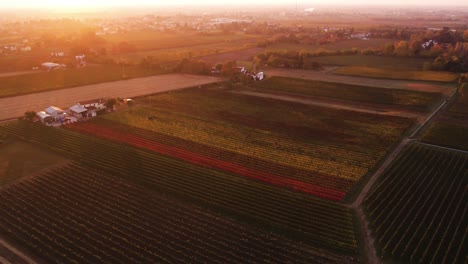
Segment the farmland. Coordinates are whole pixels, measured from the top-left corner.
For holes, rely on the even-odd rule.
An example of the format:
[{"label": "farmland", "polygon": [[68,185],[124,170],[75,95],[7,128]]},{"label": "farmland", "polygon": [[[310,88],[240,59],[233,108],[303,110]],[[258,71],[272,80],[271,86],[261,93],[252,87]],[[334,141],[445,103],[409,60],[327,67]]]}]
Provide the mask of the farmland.
[{"label": "farmland", "polygon": [[[19,96],[12,97],[0,98],[0,120],[15,118],[23,116],[25,111],[33,109],[38,110],[42,109],[50,105],[61,107],[68,107],[80,101],[91,100],[98,98],[107,98],[111,96],[125,98],[146,95],[164,91],[180,89],[197,85],[202,85],[222,81],[222,79],[218,77],[189,75],[185,74],[168,74],[162,75],[139,78],[81,86],[68,89],[63,89]],[[132,86],[132,90],[127,88]],[[17,93],[22,91],[15,91]]]},{"label": "farmland", "polygon": [[462,152],[447,150],[418,143],[414,143],[407,148],[384,174],[365,201],[365,207],[373,227],[378,245],[384,258],[391,258],[397,261],[428,263],[464,263],[466,259],[466,239],[467,225],[466,208],[467,204],[466,189],[468,182],[466,173],[468,169],[468,155]]},{"label": "farmland", "polygon": [[362,86],[318,81],[311,81],[299,79],[279,77],[272,77],[264,82],[258,84],[249,89],[267,92],[281,92],[293,95],[319,97],[332,98],[363,103],[376,104],[382,104],[424,110],[429,109],[436,101],[440,99],[442,95],[438,93],[429,93],[397,89],[388,89]]},{"label": "farmland", "polygon": [[393,40],[389,39],[375,39],[367,40],[355,39],[353,40],[349,40],[339,41],[334,43],[330,43],[322,45],[306,44],[296,44],[284,43],[274,44],[267,47],[267,51],[279,51],[283,50],[294,51],[304,51],[314,53],[312,52],[327,51],[333,51],[358,49],[359,50],[369,48],[379,48],[385,46],[386,44],[393,43]]},{"label": "farmland", "polygon": [[45,150],[35,145],[20,141],[9,137],[0,138],[0,186],[7,184],[58,163],[65,161],[64,158],[50,151]]},{"label": "farmland", "polygon": [[74,164],[53,170],[33,178],[21,181],[1,190],[0,211],[2,215],[0,222],[0,231],[8,236],[13,237],[26,246],[38,257],[46,263],[56,263],[87,262],[94,263],[152,263],[197,262],[239,262],[274,261],[304,263],[336,263],[345,262],[344,258],[259,230],[201,208],[149,191],[142,187],[102,172]]},{"label": "farmland", "polygon": [[222,172],[200,166],[193,165],[179,160],[151,152],[147,152],[76,133],[66,129],[49,128],[39,125],[26,122],[11,122],[1,126],[1,130],[7,133],[23,137],[72,156],[82,164],[123,178],[137,185],[206,207],[217,212],[261,228],[267,231],[288,237],[315,247],[352,255],[356,254],[357,244],[352,211],[340,205],[309,195],[291,191],[281,188],[246,179],[235,174]]},{"label": "farmland", "polygon": [[404,58],[389,56],[363,55],[337,55],[333,56],[324,56],[314,57],[313,60],[323,65],[334,66],[352,66],[375,67],[384,67],[401,68],[422,69],[424,62],[431,61],[425,58],[420,58],[404,57]]},{"label": "farmland", "polygon": [[128,67],[116,65],[104,65],[100,66],[93,66],[79,69],[59,70],[48,72],[39,72],[35,74],[21,75],[0,77],[0,98],[47,91],[86,85],[105,82],[114,81],[139,77],[144,77],[162,73],[159,71],[152,71],[137,67]]},{"label": "farmland", "polygon": [[341,67],[333,71],[337,74],[355,76],[360,76],[376,78],[394,79],[407,80],[426,81],[443,82],[453,82],[457,79],[458,75],[454,73],[429,71],[407,69],[389,68],[366,67],[360,66],[348,66],[344,67]]},{"label": "farmland", "polygon": [[328,82],[340,83],[353,85],[373,87],[395,89],[418,91],[425,92],[442,93],[449,96],[454,90],[454,83],[427,82],[406,80],[383,79],[362,77],[331,74],[328,72],[322,72],[306,70],[298,70],[274,68],[267,70],[268,76],[274,76],[292,78],[298,78],[308,80],[322,81],[326,80]]},{"label": "farmland", "polygon": [[455,96],[456,100],[448,104],[450,105],[441,113],[422,136],[422,141],[431,144],[457,149],[468,150],[468,117],[466,93],[462,88]]},{"label": "farmland", "polygon": [[[217,162],[202,161],[202,165],[213,167],[225,161],[244,168],[242,175],[298,190],[335,200],[341,200],[344,196],[363,176],[367,174],[412,123],[411,119],[392,117],[382,118],[378,116],[316,107],[308,107],[298,104],[234,94],[228,94],[214,86],[207,88],[186,90],[147,97],[140,101],[140,105],[121,112],[105,116],[106,122],[100,120],[93,123],[94,128],[80,125],[71,126],[80,131],[104,131],[96,134],[120,142],[141,146],[140,141],[145,141],[144,146],[161,144],[203,155],[204,159],[217,159]],[[138,137],[133,140],[124,139],[127,133]],[[106,129],[121,133],[111,135]],[[186,104],[187,100],[197,102],[192,104]],[[246,167],[255,172],[247,172]],[[337,122],[338,115],[341,121]]]}]

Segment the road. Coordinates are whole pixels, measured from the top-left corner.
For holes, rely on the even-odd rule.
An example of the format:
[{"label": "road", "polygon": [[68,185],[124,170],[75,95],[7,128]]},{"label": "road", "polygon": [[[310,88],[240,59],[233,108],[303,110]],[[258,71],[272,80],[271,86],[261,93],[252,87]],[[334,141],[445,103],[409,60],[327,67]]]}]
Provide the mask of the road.
[{"label": "road", "polygon": [[39,73],[42,71],[35,70],[32,70],[28,71],[22,71],[10,72],[0,73],[0,78],[3,77],[15,76],[19,75],[34,74]]},{"label": "road", "polygon": [[123,98],[134,97],[197,86],[221,81],[224,79],[217,77],[182,74],[168,74],[155,76],[118,81],[83,86],[65,89],[5,98],[0,98],[0,120],[5,120],[23,116],[26,111],[40,111],[52,105],[62,108],[67,108],[81,101],[110,97],[114,98],[119,97]]}]

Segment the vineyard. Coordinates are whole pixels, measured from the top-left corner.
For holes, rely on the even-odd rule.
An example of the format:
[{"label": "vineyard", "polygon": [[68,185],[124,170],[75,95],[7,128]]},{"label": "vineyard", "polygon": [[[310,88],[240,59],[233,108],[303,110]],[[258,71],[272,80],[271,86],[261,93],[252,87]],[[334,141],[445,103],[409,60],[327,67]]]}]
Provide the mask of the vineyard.
[{"label": "vineyard", "polygon": [[[97,120],[91,124],[77,124],[70,127],[82,132],[179,158],[214,168],[301,191],[332,200],[341,200],[354,185],[375,166],[411,123],[411,119],[390,117],[382,118],[371,115],[309,107],[302,105],[246,96],[230,95],[226,99],[226,93],[207,89],[193,89],[148,97],[144,99],[142,105],[125,111],[105,116],[103,120]],[[192,104],[187,104],[188,100],[197,102]]]},{"label": "vineyard", "polygon": [[434,123],[424,135],[422,141],[430,144],[439,145],[447,147],[465,150],[468,150],[468,123],[465,125],[445,123],[444,120]]},{"label": "vineyard", "polygon": [[249,227],[196,206],[191,205],[157,194],[113,176],[75,164],[71,164],[31,178],[27,178],[0,190],[0,232],[28,247],[30,251],[45,263],[227,263],[277,262],[312,263],[350,263],[349,259],[288,240],[273,234]]},{"label": "vineyard", "polygon": [[466,239],[468,227],[468,220],[466,214],[468,203],[467,197],[468,175],[468,154],[464,152],[453,151],[439,148],[419,143],[414,143],[408,147],[382,176],[379,182],[365,200],[365,207],[374,230],[378,246],[380,247],[385,258],[392,258],[399,261],[408,261],[422,263],[466,263],[467,256],[466,247]]},{"label": "vineyard", "polygon": [[304,80],[292,78],[280,77],[271,77],[265,81],[257,84],[248,90],[255,90],[271,92],[280,92],[295,95],[332,98],[364,103],[392,105],[402,107],[406,107],[421,110],[426,110],[438,100],[441,98],[441,94],[397,89],[380,88],[346,84],[341,84],[328,82]]},{"label": "vineyard", "polygon": [[446,147],[464,150],[468,150],[468,101],[466,91],[460,89],[457,100],[439,116],[437,121],[433,123],[423,136],[422,141],[431,144],[444,146]]},{"label": "vineyard", "polygon": [[354,255],[357,250],[357,243],[354,225],[354,215],[352,211],[341,205],[329,202],[310,195],[292,191],[244,178],[234,174],[222,172],[189,163],[152,152],[144,151],[81,134],[65,129],[50,128],[26,122],[10,122],[0,127],[0,131],[43,144],[64,154],[84,165],[99,169],[126,179],[135,184],[150,190],[177,197],[183,200],[191,202],[246,223],[262,228],[266,231],[276,233],[307,244],[337,252]]}]

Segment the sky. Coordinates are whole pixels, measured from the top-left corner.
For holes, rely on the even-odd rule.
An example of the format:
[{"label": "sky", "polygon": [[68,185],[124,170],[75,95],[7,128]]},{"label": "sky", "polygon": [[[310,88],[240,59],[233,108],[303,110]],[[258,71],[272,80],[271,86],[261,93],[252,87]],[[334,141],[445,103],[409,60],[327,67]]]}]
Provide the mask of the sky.
[{"label": "sky", "polygon": [[[288,5],[295,4],[296,1],[292,0],[211,0],[128,0],[14,0],[10,1],[4,0],[0,0],[0,8],[13,8],[17,7],[34,8],[38,7],[49,8],[75,8],[79,7],[83,8],[104,7],[132,6],[175,5],[227,5],[275,5]],[[451,5],[465,6],[468,5],[468,1],[458,0],[446,0],[442,1],[438,0],[377,0],[379,1],[371,0],[297,0],[297,5],[314,7],[314,5],[395,5],[442,5],[446,6]]]}]

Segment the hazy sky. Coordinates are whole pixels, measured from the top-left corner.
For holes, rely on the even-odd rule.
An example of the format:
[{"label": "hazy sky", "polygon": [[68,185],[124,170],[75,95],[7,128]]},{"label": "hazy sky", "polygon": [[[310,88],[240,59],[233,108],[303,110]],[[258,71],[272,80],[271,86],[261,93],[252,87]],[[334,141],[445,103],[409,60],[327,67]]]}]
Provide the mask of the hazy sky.
[{"label": "hazy sky", "polygon": [[[168,5],[176,4],[191,5],[210,5],[214,4],[219,5],[223,5],[227,4],[238,5],[246,4],[253,5],[287,5],[296,4],[295,0],[236,0],[150,0],[10,0],[0,0],[0,7],[38,7],[53,8],[76,7],[97,7],[120,6],[159,5],[157,4]],[[297,0],[297,5],[314,7],[314,5],[330,5],[334,4],[343,5],[355,5],[359,4],[380,5],[441,5],[445,6],[450,5],[468,5],[468,1],[458,0],[423,0],[425,1],[419,0]]]}]

